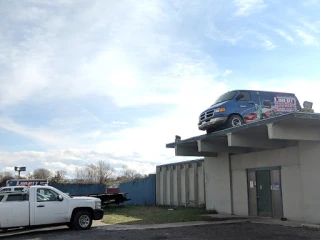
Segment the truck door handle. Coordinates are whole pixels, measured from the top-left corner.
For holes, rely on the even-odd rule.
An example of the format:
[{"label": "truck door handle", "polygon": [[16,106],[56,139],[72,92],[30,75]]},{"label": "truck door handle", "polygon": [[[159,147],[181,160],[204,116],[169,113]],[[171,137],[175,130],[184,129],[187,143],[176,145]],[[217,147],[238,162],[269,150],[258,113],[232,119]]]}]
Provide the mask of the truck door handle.
[{"label": "truck door handle", "polygon": [[39,205],[36,207],[45,207],[45,205]]}]

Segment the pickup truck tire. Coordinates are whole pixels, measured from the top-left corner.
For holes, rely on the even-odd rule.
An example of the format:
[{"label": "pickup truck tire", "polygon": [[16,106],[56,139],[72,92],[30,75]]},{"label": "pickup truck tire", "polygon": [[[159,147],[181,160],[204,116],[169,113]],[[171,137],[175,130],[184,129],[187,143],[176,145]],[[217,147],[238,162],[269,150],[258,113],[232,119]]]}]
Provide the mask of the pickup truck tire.
[{"label": "pickup truck tire", "polygon": [[70,229],[74,229],[74,227],[73,222],[68,223],[66,224]]},{"label": "pickup truck tire", "polygon": [[75,214],[73,219],[71,223],[71,227],[73,224],[73,228],[76,230],[86,230],[90,228],[92,224],[92,215],[90,212],[86,211],[80,211]]}]

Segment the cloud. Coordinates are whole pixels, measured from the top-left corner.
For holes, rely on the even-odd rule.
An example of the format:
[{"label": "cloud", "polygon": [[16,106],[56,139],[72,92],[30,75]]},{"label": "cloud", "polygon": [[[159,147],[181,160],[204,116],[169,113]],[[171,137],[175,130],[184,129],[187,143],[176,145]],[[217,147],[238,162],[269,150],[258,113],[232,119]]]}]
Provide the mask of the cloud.
[{"label": "cloud", "polygon": [[307,0],[303,1],[303,4],[306,6],[310,6],[317,5],[319,2],[319,0]]},{"label": "cloud", "polygon": [[304,44],[307,45],[319,46],[319,44],[318,39],[314,36],[306,32],[299,28],[296,28],[295,31],[298,36],[302,39]]},{"label": "cloud", "polygon": [[248,16],[250,15],[261,11],[267,7],[267,4],[264,3],[264,0],[234,0],[233,2],[237,8],[237,10],[235,14],[237,16]]},{"label": "cloud", "polygon": [[301,21],[304,27],[313,32],[318,33],[319,33],[319,29],[320,23],[319,21],[315,23],[311,23],[305,20],[303,20]]},{"label": "cloud", "polygon": [[[123,163],[147,173],[157,165],[191,158],[176,158],[172,149],[166,149],[165,144],[174,140],[175,133],[185,138],[202,134],[197,127],[199,113],[211,105],[218,96],[228,90],[222,78],[234,76],[239,71],[226,69],[235,65],[225,65],[215,60],[221,58],[219,51],[212,53],[210,49],[219,49],[224,53],[231,44],[237,55],[239,47],[252,51],[264,49],[273,51],[280,44],[270,35],[270,31],[262,32],[256,21],[269,21],[269,18],[239,18],[233,16],[233,6],[224,7],[221,1],[165,1],[159,0],[123,1],[59,1],[31,0],[21,4],[1,3],[0,27],[0,128],[8,131],[13,135],[17,134],[41,146],[42,151],[0,152],[1,161],[4,169],[20,163],[26,163],[29,170],[42,166],[52,170],[67,169],[69,175],[73,176],[75,167],[97,160],[105,160],[118,169]],[[268,6],[262,0],[233,1],[237,9],[235,16],[248,16],[260,12]],[[292,44],[293,40],[289,33],[277,26],[276,33]],[[316,36],[313,30],[306,27],[302,35],[310,45],[317,39],[307,40],[309,31]]]},{"label": "cloud", "polygon": [[227,70],[226,69],[222,75],[224,78],[228,77],[232,72],[232,70],[228,70],[230,69]]},{"label": "cloud", "polygon": [[269,40],[265,40],[263,44],[264,48],[267,50],[273,50],[275,47],[276,49],[276,47],[273,42],[272,42]]},{"label": "cloud", "polygon": [[287,33],[284,31],[279,29],[275,29],[274,31],[284,38],[286,40],[292,44],[294,43],[294,39]]}]

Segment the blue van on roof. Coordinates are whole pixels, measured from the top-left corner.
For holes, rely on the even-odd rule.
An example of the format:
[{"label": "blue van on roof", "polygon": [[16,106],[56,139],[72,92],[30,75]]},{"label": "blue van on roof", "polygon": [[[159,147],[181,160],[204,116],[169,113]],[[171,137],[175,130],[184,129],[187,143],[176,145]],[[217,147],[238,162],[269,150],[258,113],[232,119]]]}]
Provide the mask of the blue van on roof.
[{"label": "blue van on roof", "polygon": [[255,121],[291,112],[298,111],[302,108],[296,96],[292,93],[272,92],[248,90],[233,90],[235,91],[230,91],[220,96],[211,107],[200,114],[198,126],[199,130],[205,130],[209,133],[220,129],[238,126]]}]

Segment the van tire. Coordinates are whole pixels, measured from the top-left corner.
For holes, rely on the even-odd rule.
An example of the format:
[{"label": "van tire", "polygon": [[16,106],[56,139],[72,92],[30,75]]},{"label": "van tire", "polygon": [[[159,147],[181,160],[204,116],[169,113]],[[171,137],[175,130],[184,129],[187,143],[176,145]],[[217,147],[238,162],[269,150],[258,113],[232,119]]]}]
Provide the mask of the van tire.
[{"label": "van tire", "polygon": [[86,230],[90,229],[90,228],[92,224],[92,215],[89,211],[83,210],[78,212],[74,215],[74,216],[71,223],[72,224],[74,229],[77,230]]},{"label": "van tire", "polygon": [[228,128],[240,126],[244,124],[243,118],[239,115],[234,114],[232,115],[228,118],[227,125]]},{"label": "van tire", "polygon": [[215,131],[215,129],[214,128],[210,128],[206,130],[207,134],[209,134]]}]

